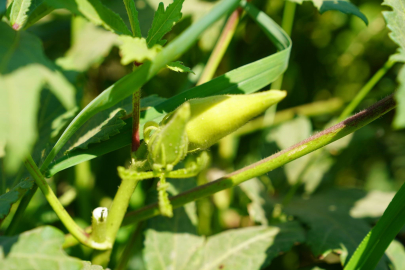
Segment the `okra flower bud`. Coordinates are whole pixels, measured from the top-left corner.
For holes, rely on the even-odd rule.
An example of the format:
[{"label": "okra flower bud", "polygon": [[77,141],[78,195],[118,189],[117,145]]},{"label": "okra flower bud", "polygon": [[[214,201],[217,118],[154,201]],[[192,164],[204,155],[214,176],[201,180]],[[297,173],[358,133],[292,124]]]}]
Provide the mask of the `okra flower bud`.
[{"label": "okra flower bud", "polygon": [[[188,143],[186,132],[186,126],[187,122],[190,117],[190,104],[186,102],[178,108],[170,118],[160,126],[157,127],[149,126],[156,131],[149,137],[148,127],[144,129],[144,135],[148,148],[149,153],[148,157],[150,164],[152,164],[154,171],[163,171],[161,170],[171,171],[175,165],[185,157],[187,153]],[[147,126],[148,123],[144,125]]]},{"label": "okra flower bud", "polygon": [[188,150],[191,151],[206,149],[227,135],[235,131],[250,120],[262,113],[270,106],[279,102],[286,96],[286,91],[272,90],[268,91],[247,95],[222,95],[190,100],[191,116],[186,127],[189,143]]}]

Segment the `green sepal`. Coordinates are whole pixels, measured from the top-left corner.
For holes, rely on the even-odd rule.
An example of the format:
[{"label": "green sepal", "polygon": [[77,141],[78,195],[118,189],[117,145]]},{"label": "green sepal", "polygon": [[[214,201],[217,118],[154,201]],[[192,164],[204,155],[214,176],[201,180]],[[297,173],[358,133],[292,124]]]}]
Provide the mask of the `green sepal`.
[{"label": "green sepal", "polygon": [[186,131],[186,125],[190,116],[190,105],[187,101],[177,109],[167,122],[162,122],[162,126],[158,128],[150,124],[144,129],[144,137],[147,144],[149,153],[148,158],[150,165],[151,163],[153,171],[171,171],[175,165],[183,159],[187,153],[188,141]]}]

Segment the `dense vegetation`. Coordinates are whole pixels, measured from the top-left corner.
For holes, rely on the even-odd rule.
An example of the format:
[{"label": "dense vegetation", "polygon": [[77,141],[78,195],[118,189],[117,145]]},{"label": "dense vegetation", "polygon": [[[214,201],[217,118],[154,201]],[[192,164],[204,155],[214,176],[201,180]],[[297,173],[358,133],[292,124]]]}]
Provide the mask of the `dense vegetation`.
[{"label": "dense vegetation", "polygon": [[0,269],[132,269],[136,270],[241,269],[325,269],[405,269],[405,186],[405,67],[405,0],[316,1],[255,0],[251,1],[155,0],[0,0]]}]

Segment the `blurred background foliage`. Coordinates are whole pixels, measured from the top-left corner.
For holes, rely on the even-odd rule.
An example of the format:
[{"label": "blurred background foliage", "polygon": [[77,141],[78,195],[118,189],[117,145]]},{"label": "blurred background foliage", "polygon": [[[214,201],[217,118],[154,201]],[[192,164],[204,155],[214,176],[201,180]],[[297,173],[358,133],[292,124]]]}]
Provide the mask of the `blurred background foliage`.
[{"label": "blurred background foliage", "polygon": [[[394,113],[390,113],[322,151],[316,152],[231,190],[222,191],[209,198],[197,201],[198,231],[201,235],[210,236],[228,229],[263,224],[277,223],[293,215],[310,227],[311,222],[305,222],[305,217],[322,210],[334,213],[337,207],[349,219],[361,219],[370,225],[374,224],[390,201],[394,193],[405,181],[405,131],[395,131],[390,127]],[[228,137],[210,149],[211,167],[194,181],[199,184],[216,179],[226,173],[245,166],[277,152],[323,129],[336,117],[377,70],[381,68],[397,47],[389,37],[381,11],[386,10],[378,0],[355,0],[351,1],[369,18],[368,27],[359,18],[334,11],[328,11],[321,15],[310,1],[297,6],[291,37],[293,44],[289,67],[285,74],[281,89],[289,91],[287,97],[277,106],[278,111],[318,101],[335,100],[329,112],[308,116],[297,115],[287,121],[276,121],[277,125],[243,135]],[[72,67],[65,75],[80,86],[78,97],[83,107],[107,87],[131,71],[132,67],[121,65],[115,36],[103,29],[77,19],[72,24],[71,13],[57,9],[28,29],[42,40],[46,55],[63,67]],[[91,210],[98,206],[109,206],[120,182],[116,169],[119,165],[129,164],[129,146],[59,173],[51,179],[51,184],[72,216],[83,226],[89,225]],[[142,88],[142,97],[155,94],[162,97],[170,97],[195,85],[217,39],[225,20],[221,20],[205,33],[200,41],[179,59],[197,74],[174,73],[166,68]],[[244,15],[237,28],[234,37],[216,73],[221,74],[274,53],[276,49],[253,21]],[[276,258],[266,269],[317,269],[341,269],[340,258],[344,249],[339,249],[325,257],[321,249],[318,254],[307,245],[297,245],[290,251]],[[17,231],[22,232],[44,224],[50,224],[65,230],[41,193],[37,191]],[[169,42],[212,7],[215,1],[186,0],[183,9],[183,18],[165,38]],[[396,78],[400,65],[395,65],[360,104],[357,112],[396,90]],[[136,0],[142,34],[146,36],[159,0]],[[138,209],[152,200],[148,194],[154,190],[152,181],[144,181],[136,190],[130,202],[130,210]],[[283,0],[253,0],[254,4],[281,24],[284,4]],[[111,265],[116,265],[133,229],[125,226],[119,233]],[[143,237],[138,237],[127,269],[143,269],[142,251]],[[129,27],[125,9],[122,1],[104,0],[104,4],[119,13]],[[77,246],[67,250],[71,255],[90,260],[91,252],[86,248]],[[11,214],[1,225],[4,230],[10,221]],[[405,243],[405,232],[397,237],[400,242]],[[89,46],[86,57],[80,54],[85,46]],[[296,187],[295,196],[289,199],[287,194],[294,194],[290,187]],[[77,36],[71,36],[73,27],[78,27]],[[398,254],[405,254],[399,243]],[[89,53],[97,50],[94,60]],[[304,185],[294,185],[298,181]]]}]

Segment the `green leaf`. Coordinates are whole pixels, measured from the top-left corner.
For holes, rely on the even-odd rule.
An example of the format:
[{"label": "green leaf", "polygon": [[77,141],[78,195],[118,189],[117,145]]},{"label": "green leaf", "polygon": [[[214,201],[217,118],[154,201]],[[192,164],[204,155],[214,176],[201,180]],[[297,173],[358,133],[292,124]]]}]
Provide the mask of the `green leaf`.
[{"label": "green leaf", "polygon": [[122,65],[126,65],[135,61],[139,63],[143,63],[147,60],[153,60],[155,57],[163,48],[159,45],[155,45],[152,47],[147,45],[145,38],[141,38],[126,36],[122,36],[118,39],[122,42],[120,46],[121,62]]},{"label": "green leaf", "polygon": [[[195,201],[175,210],[174,209],[172,218],[158,216],[148,220],[145,237],[144,260],[148,270],[154,269],[158,270],[165,269],[170,266],[174,269],[179,270],[196,269],[192,261],[195,252],[201,248],[204,242],[204,238],[197,235],[196,226],[197,218]],[[188,179],[167,179],[170,184],[169,193],[173,196],[190,189],[196,186],[196,178]],[[148,202],[156,201],[156,190],[152,196],[148,196],[151,200]]]},{"label": "green leaf", "polygon": [[168,68],[176,72],[180,72],[185,73],[183,72],[190,73],[196,74],[188,67],[184,66],[182,62],[178,61],[174,62],[172,62],[168,64],[167,65]]},{"label": "green leaf", "polygon": [[27,29],[39,20],[54,10],[54,6],[53,8],[50,4],[49,5],[47,0],[32,0],[31,6],[30,7],[28,13],[27,12],[28,18],[26,24],[24,25],[24,29]]},{"label": "green leaf", "polygon": [[96,143],[107,140],[112,136],[118,134],[120,129],[126,124],[121,118],[125,115],[125,111],[118,108],[112,111],[108,110],[104,111],[97,115],[99,117],[94,117],[84,125],[81,128],[71,139],[74,143],[66,145],[69,147],[66,151],[71,151],[77,148],[84,149],[88,148],[89,144]]},{"label": "green leaf", "polygon": [[231,230],[209,237],[202,252],[202,265],[197,269],[204,270],[213,270],[219,269],[230,270],[261,269],[270,263],[270,261],[276,257],[282,252],[289,251],[295,243],[299,243],[305,241],[305,235],[303,230],[299,224],[295,222],[290,222],[268,227],[264,226],[251,227]]},{"label": "green leaf", "polygon": [[19,269],[58,269],[60,270],[103,269],[98,267],[92,266],[90,269],[88,262],[84,262],[76,258],[70,257],[63,251],[62,246],[64,239],[64,234],[57,229],[49,226],[45,226],[11,237],[0,236],[0,269],[6,270]]},{"label": "green leaf", "polygon": [[392,8],[392,11],[383,11],[383,15],[387,23],[387,28],[392,31],[389,34],[390,38],[400,47],[396,56],[404,60],[405,54],[405,34],[403,31],[405,24],[405,6],[404,8],[405,0],[386,0],[381,4]]},{"label": "green leaf", "polygon": [[405,66],[403,66],[399,72],[397,79],[399,83],[399,86],[395,94],[395,98],[397,102],[396,112],[395,117],[393,123],[394,127],[399,129],[405,127]]},{"label": "green leaf", "polygon": [[[247,3],[245,8],[248,13],[259,25],[280,51],[274,54],[262,59],[229,72],[206,83],[175,96],[153,108],[146,110],[141,117],[141,126],[148,121],[160,121],[166,113],[174,110],[186,100],[213,95],[236,93],[251,93],[261,89],[279,77],[285,70],[287,66],[291,48],[291,40],[279,26],[264,13]],[[106,90],[101,94],[87,107],[82,111],[80,119],[76,119],[71,123],[72,127],[80,126],[96,113],[107,107],[112,106],[131,94],[133,89],[137,89],[152,76],[148,71],[150,67],[147,62]],[[49,176],[59,171],[79,163],[118,149],[131,143],[131,135],[132,130],[131,123],[127,122],[120,134],[101,144],[94,145],[86,151],[75,151],[53,162],[47,172]],[[208,19],[211,23],[217,19],[212,16],[208,16],[192,26],[159,53],[154,60],[151,68],[153,73],[163,67],[175,58],[174,51],[178,56],[180,47],[185,49],[185,44],[192,44],[192,38],[197,38],[202,27]],[[66,136],[62,136],[55,147],[57,152],[65,142],[70,134],[74,132],[73,128],[64,132]],[[220,14],[217,9],[222,8],[221,4],[231,6],[231,2],[226,1],[220,3],[214,10],[216,15]],[[132,85],[129,89],[123,88]]]},{"label": "green leaf", "polygon": [[146,39],[148,47],[151,48],[156,44],[160,44],[162,45],[166,42],[163,40],[161,40],[165,34],[169,32],[172,28],[175,23],[180,20],[182,15],[181,11],[184,0],[175,0],[165,9],[163,3],[160,3],[153,20],[152,25],[148,33],[147,39]]},{"label": "green leaf", "polygon": [[18,30],[22,28],[26,22],[28,18],[27,13],[30,7],[32,0],[13,0],[12,5],[10,13],[10,25],[14,28],[12,29]]},{"label": "green leaf", "polygon": [[[384,11],[383,14],[387,23],[387,27],[391,30],[390,37],[399,47],[397,54],[393,55],[392,58],[397,61],[405,62],[405,35],[403,30],[405,26],[405,0],[386,0],[381,4],[391,7],[393,11]],[[399,87],[396,92],[395,97],[398,104],[396,111],[395,117],[393,122],[393,126],[398,129],[405,127],[405,66],[400,71],[398,75],[397,79],[399,83]]]},{"label": "green leaf", "polygon": [[[346,14],[350,14],[354,15],[358,17],[365,22],[366,25],[368,25],[368,20],[366,16],[354,5],[348,1],[344,0],[308,0],[312,2],[313,2],[314,5],[319,11],[322,14],[327,11],[332,10],[337,10],[341,12]],[[294,2],[301,4],[305,1],[303,0],[288,0]]]},{"label": "green leaf", "polygon": [[[308,226],[309,230],[307,234],[307,243],[315,256],[325,256],[332,252],[339,253],[342,264],[347,263],[347,257],[353,254],[359,244],[371,228],[364,220],[354,218],[349,215],[350,211],[357,201],[361,199],[365,196],[365,191],[354,189],[332,189],[330,190],[325,190],[321,193],[312,195],[309,199],[303,199],[295,198],[285,207],[285,211],[289,214],[296,216],[299,220]],[[386,263],[386,258],[381,260],[377,269],[388,269]]]},{"label": "green leaf", "polygon": [[138,37],[141,38],[142,36],[139,22],[138,17],[138,12],[135,6],[134,0],[124,0],[124,2],[128,15],[132,31],[134,37]]},{"label": "green leaf", "polygon": [[5,166],[8,172],[13,173],[15,172],[24,156],[31,151],[37,136],[36,125],[36,114],[38,110],[39,103],[39,95],[43,87],[47,86],[60,101],[67,110],[75,108],[75,89],[45,56],[42,49],[42,45],[39,39],[29,33],[23,32],[17,32],[13,30],[6,24],[2,22],[0,24],[0,36],[2,36],[2,45],[0,51],[0,141],[6,142],[6,149]]},{"label": "green leaf", "polygon": [[98,27],[79,16],[77,16],[73,19],[74,35],[72,38],[73,42],[71,47],[67,52],[64,57],[57,59],[56,63],[64,69],[67,70],[71,70],[81,72],[88,70],[93,65],[101,63],[111,50],[113,46],[118,45],[118,36],[115,34]]},{"label": "green leaf", "polygon": [[2,15],[6,13],[7,7],[7,0],[0,0],[0,19]]},{"label": "green leaf", "polygon": [[8,214],[10,210],[12,205],[18,201],[26,192],[27,190],[32,188],[33,184],[33,180],[31,179],[26,179],[22,181],[10,191],[0,196],[0,223],[3,221]]}]

